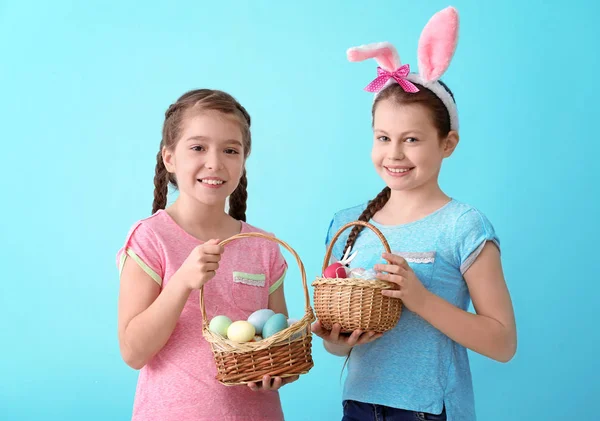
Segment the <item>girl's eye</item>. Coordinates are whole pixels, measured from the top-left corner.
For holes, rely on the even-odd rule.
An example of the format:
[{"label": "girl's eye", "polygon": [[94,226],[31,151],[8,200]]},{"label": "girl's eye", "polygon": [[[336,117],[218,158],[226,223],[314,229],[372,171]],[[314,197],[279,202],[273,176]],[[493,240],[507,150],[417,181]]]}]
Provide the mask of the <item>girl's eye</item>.
[{"label": "girl's eye", "polygon": [[380,136],[376,139],[382,142],[386,142],[390,141],[389,137],[385,136]]},{"label": "girl's eye", "polygon": [[418,139],[417,139],[413,137],[410,137],[405,139],[405,142],[409,143],[413,143],[418,142]]},{"label": "girl's eye", "polygon": [[226,149],[225,152],[226,154],[230,154],[234,155],[235,154],[239,154],[239,152],[237,150],[233,149]]},{"label": "girl's eye", "polygon": [[204,149],[204,147],[199,145],[196,145],[191,147],[191,150],[196,151],[203,151]]}]

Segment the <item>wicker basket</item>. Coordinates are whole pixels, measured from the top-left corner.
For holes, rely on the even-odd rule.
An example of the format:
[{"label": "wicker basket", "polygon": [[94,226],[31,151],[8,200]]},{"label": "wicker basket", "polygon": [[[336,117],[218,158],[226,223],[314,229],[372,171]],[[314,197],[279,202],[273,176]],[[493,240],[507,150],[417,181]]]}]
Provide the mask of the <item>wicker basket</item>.
[{"label": "wicker basket", "polygon": [[[402,306],[401,300],[382,295],[381,291],[387,289],[394,289],[394,284],[376,279],[369,280],[353,278],[329,278],[317,277],[313,283],[314,289],[314,305],[317,318],[325,329],[330,330],[335,323],[341,324],[341,332],[347,333],[356,330],[382,332],[392,329],[398,322],[401,314]],[[330,259],[335,242],[346,229],[357,225],[361,225],[372,230],[382,242],[386,252],[390,253],[390,247],[382,233],[375,227],[367,222],[355,221],[342,226],[332,239],[327,250],[323,265],[322,274],[329,264]]]},{"label": "wicker basket", "polygon": [[264,375],[278,376],[284,378],[308,373],[313,366],[311,347],[312,336],[311,325],[315,318],[310,302],[304,266],[299,256],[288,244],[272,236],[254,232],[235,235],[219,243],[223,245],[235,240],[252,237],[261,238],[279,243],[293,254],[300,268],[304,290],[305,306],[305,315],[300,321],[270,337],[257,342],[238,343],[227,339],[209,330],[209,322],[204,303],[204,290],[200,289],[200,304],[203,320],[203,336],[210,343],[217,369],[216,379],[221,383],[228,386],[240,385],[252,382],[261,382]]}]

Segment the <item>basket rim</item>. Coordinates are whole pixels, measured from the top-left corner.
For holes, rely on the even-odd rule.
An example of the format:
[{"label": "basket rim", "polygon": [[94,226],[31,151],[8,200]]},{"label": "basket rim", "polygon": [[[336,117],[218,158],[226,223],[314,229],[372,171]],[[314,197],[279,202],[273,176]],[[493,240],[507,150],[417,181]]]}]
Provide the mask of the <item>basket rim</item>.
[{"label": "basket rim", "polygon": [[311,286],[330,285],[335,285],[353,287],[367,288],[378,289],[395,289],[395,284],[390,282],[376,279],[345,278],[335,278],[317,277]]}]

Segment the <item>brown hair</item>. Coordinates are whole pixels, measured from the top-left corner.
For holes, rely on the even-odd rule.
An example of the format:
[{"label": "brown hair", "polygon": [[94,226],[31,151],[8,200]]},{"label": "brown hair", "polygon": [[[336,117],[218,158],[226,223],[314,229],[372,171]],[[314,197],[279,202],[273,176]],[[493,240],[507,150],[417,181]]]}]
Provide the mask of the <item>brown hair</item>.
[{"label": "brown hair", "polygon": [[[406,93],[399,84],[393,83],[380,92],[373,104],[372,109],[372,118],[374,119],[376,108],[379,103],[384,100],[390,99],[401,105],[412,104],[421,104],[429,110],[432,118],[432,122],[437,129],[439,137],[443,138],[447,136],[451,129],[450,118],[448,110],[441,100],[430,90],[418,84],[419,92],[415,93]],[[382,209],[390,198],[391,192],[390,188],[386,186],[375,198],[369,202],[366,208],[359,217],[359,220],[367,222],[380,210]],[[344,252],[353,246],[358,236],[364,227],[362,226],[354,226],[350,233],[345,246]],[[439,82],[450,94],[454,100],[453,94],[446,85],[439,81]]]},{"label": "brown hair", "polygon": [[[152,209],[153,215],[157,210],[166,208],[169,182],[174,188],[178,187],[174,175],[168,172],[164,164],[161,150],[165,147],[170,149],[175,147],[181,135],[182,123],[185,117],[186,111],[194,109],[203,110],[212,110],[235,116],[239,122],[243,137],[244,160],[251,154],[251,135],[250,131],[251,119],[245,108],[232,96],[219,90],[199,89],[190,91],[181,96],[175,103],[171,104],[165,114],[165,118],[159,150],[156,156],[156,164],[154,180],[154,199]],[[246,221],[247,181],[246,169],[244,168],[239,184],[229,198],[229,214],[236,219]]]}]

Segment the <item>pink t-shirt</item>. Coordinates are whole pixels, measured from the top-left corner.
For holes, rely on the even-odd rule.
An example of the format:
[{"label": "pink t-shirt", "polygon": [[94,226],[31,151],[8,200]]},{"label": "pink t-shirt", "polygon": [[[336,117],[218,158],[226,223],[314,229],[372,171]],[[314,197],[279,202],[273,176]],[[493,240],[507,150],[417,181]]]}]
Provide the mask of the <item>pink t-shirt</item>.
[{"label": "pink t-shirt", "polygon": [[[216,371],[210,346],[202,337],[202,317],[199,305],[199,291],[192,291],[171,337],[163,348],[147,365],[140,370],[134,404],[132,419],[142,421],[166,421],[207,420],[213,421],[262,420],[275,421],[284,420],[278,392],[253,392],[246,386],[224,386],[215,379]],[[268,307],[269,294],[281,285],[287,266],[277,243],[259,238],[246,238],[236,240],[226,245],[216,276],[205,285],[205,303],[208,318],[224,314],[233,320],[245,320],[253,311]],[[117,261],[121,269],[125,259],[133,259],[163,288],[192,250],[202,242],[184,231],[163,209],[152,216],[136,223],[128,234],[124,247],[118,252]],[[242,223],[242,232],[265,232],[246,223]]]}]

